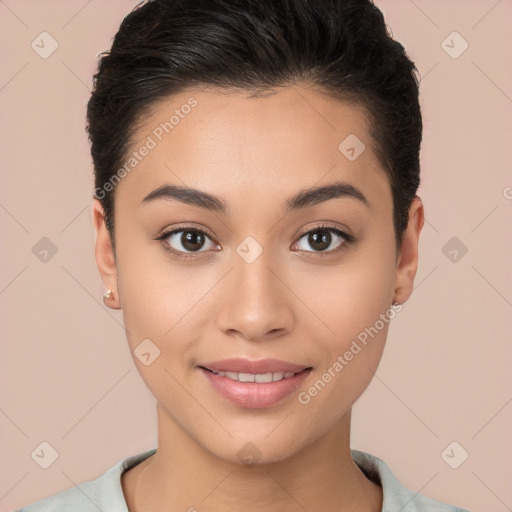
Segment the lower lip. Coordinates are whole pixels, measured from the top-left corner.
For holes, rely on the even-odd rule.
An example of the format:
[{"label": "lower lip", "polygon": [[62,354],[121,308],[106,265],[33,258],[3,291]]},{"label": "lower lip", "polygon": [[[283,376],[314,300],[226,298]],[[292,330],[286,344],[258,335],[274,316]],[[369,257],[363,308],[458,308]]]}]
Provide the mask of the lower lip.
[{"label": "lower lip", "polygon": [[207,370],[200,368],[209,380],[213,387],[217,391],[232,403],[238,406],[249,408],[260,408],[271,407],[289,395],[300,386],[309,374],[311,369],[306,369],[289,378],[274,382],[267,383],[245,382],[236,381],[224,376],[217,375]]}]

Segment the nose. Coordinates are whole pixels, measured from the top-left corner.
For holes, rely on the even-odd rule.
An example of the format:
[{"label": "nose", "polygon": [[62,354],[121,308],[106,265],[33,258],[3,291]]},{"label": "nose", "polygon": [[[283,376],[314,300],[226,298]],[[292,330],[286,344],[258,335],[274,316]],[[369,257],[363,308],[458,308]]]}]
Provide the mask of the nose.
[{"label": "nose", "polygon": [[237,254],[234,255],[233,267],[219,291],[220,303],[217,320],[219,329],[227,335],[251,341],[263,341],[281,337],[292,331],[295,320],[294,305],[298,301],[289,287],[291,279],[287,279],[287,272],[277,262],[270,259],[264,250],[254,261],[244,259]]}]

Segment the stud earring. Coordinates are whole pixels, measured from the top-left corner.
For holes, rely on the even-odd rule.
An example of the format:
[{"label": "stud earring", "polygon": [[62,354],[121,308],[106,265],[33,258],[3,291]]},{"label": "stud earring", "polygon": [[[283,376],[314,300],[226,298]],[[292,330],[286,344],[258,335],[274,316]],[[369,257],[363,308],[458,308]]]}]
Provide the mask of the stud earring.
[{"label": "stud earring", "polygon": [[104,305],[110,309],[120,309],[119,305],[115,299],[112,289],[108,289],[103,295],[103,299]]}]

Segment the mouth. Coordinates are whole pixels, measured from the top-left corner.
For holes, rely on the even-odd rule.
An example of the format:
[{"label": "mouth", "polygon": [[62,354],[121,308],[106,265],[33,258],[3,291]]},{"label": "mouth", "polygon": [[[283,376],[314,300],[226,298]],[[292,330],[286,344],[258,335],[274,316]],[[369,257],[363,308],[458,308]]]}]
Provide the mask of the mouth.
[{"label": "mouth", "polygon": [[252,409],[267,408],[277,404],[296,391],[304,382],[314,367],[270,359],[253,361],[243,358],[238,358],[199,365],[198,367],[212,387],[214,391],[236,406]]},{"label": "mouth", "polygon": [[215,375],[228,378],[235,381],[242,382],[270,383],[292,378],[296,375],[311,370],[311,366],[297,372],[283,372],[253,373],[242,372],[224,371],[214,371],[208,368],[200,366],[203,369]]},{"label": "mouth", "polygon": [[283,375],[295,374],[307,368],[312,368],[307,365],[294,363],[276,359],[252,360],[240,357],[211,362],[202,363],[201,367],[214,373],[234,373],[254,375],[263,375],[284,373]]}]

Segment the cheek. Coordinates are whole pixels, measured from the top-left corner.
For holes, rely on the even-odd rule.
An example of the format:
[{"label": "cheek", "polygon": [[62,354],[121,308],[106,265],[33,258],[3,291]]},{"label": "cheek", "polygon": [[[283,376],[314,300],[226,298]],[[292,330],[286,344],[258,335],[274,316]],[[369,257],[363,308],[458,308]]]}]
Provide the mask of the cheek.
[{"label": "cheek", "polygon": [[176,294],[182,294],[177,290],[175,280],[170,272],[166,272],[161,263],[154,258],[159,253],[147,243],[140,243],[141,236],[131,235],[127,230],[122,228],[117,238],[118,252],[117,268],[118,274],[118,284],[123,316],[129,344],[132,351],[144,339],[148,338],[152,340],[160,347],[165,334],[172,326],[174,322],[174,316],[169,314],[172,309],[169,303]]},{"label": "cheek", "polygon": [[[123,313],[129,340],[131,345],[141,338],[152,338],[162,349],[173,340],[182,338],[183,332],[190,324],[191,319],[195,318],[193,312],[194,306],[205,292],[193,286],[194,281],[187,275],[180,272],[173,272],[171,267],[160,269],[154,265],[150,270],[143,268],[136,270],[139,261],[125,270],[120,270],[123,307]],[[180,346],[172,345],[178,350]]]},{"label": "cheek", "polygon": [[383,352],[390,323],[396,315],[396,311],[389,306],[381,309],[376,300],[375,304],[367,305],[354,313],[344,313],[338,314],[338,321],[335,325],[336,335],[331,342],[322,341],[325,356],[322,364],[315,368],[315,372],[309,387],[298,395],[298,402],[305,407],[309,407],[309,417],[315,418],[322,414],[327,423],[333,423],[348,411],[367,387],[371,381],[379,365]]},{"label": "cheek", "polygon": [[[321,292],[317,287],[318,293],[310,295],[312,300],[311,309],[319,312],[324,325],[328,326],[328,336],[317,336],[318,348],[324,354],[322,367],[318,371],[318,390],[312,389],[312,395],[323,390],[323,386],[330,389],[318,402],[329,401],[336,411],[340,411],[340,407],[343,402],[348,406],[359,396],[369,383],[381,359],[390,323],[397,313],[391,306],[395,271],[394,262],[394,249],[389,241],[376,240],[372,247],[368,244],[355,252],[335,271],[331,268],[323,278],[317,276],[317,284],[321,282]],[[311,280],[309,287],[314,284]]]},{"label": "cheek", "polygon": [[[214,268],[207,268],[207,265],[198,265],[172,262],[163,248],[157,243],[151,243],[138,249],[119,251],[120,256],[118,261],[119,289],[128,342],[132,354],[143,340],[150,339],[158,348],[161,354],[157,362],[174,371],[185,371],[190,364],[190,352],[194,347],[196,340],[204,336],[204,332],[212,329],[211,290],[218,278]],[[141,372],[147,370],[136,361]]]},{"label": "cheek", "polygon": [[173,268],[154,264],[147,266],[143,256],[140,252],[138,258],[126,257],[119,266],[120,287],[126,336],[131,354],[138,371],[151,393],[159,400],[163,399],[170,410],[179,410],[180,404],[184,397],[181,382],[189,364],[187,355],[197,334],[197,327],[191,324],[194,320],[194,305],[200,298],[201,290],[190,291],[191,279],[179,272],[171,273]]},{"label": "cheek", "polygon": [[[308,299],[312,310],[319,313],[320,317],[328,327],[333,339],[339,348],[343,348],[343,344],[357,336],[361,331],[375,323],[381,313],[385,312],[391,305],[395,273],[392,252],[372,250],[363,247],[352,253],[340,266],[322,269],[322,274],[316,272],[315,277],[308,277],[305,281],[303,292]],[[307,290],[316,290],[315,293],[307,292]]]},{"label": "cheek", "polygon": [[386,333],[382,331],[364,344],[355,339],[341,350],[337,351],[326,365],[318,370],[310,381],[310,385],[297,396],[298,402],[308,411],[310,419],[322,416],[327,424],[333,424],[351,408],[370,383],[378,366],[384,345]]}]

